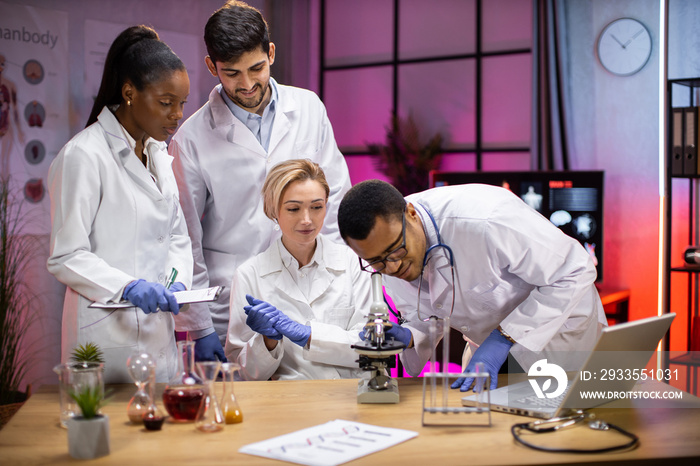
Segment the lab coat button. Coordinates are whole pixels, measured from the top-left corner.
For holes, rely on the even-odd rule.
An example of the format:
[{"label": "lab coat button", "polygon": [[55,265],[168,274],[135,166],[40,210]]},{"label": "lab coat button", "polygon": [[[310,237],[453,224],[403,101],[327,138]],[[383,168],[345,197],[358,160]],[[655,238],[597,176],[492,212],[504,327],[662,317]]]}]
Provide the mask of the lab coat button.
[{"label": "lab coat button", "polygon": [[165,359],[165,353],[161,351],[158,356],[158,358],[162,360]]},{"label": "lab coat button", "polygon": [[462,326],[460,329],[461,332],[463,333],[467,333],[469,330],[469,326]]},{"label": "lab coat button", "polygon": [[442,307],[442,304],[438,304],[436,305],[437,309],[442,309],[443,305]]},{"label": "lab coat button", "polygon": [[161,243],[163,243],[164,239],[164,237],[163,236],[159,236],[158,238],[158,242]]}]

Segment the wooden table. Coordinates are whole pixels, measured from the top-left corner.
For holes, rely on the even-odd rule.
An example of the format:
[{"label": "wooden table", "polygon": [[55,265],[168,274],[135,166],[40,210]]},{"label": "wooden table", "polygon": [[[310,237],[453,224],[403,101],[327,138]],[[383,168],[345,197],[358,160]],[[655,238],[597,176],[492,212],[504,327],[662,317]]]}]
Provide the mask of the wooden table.
[{"label": "wooden table", "polygon": [[[196,431],[193,424],[174,424],[166,422],[161,431],[151,432],[128,423],[125,406],[135,389],[133,385],[116,385],[114,400],[103,410],[110,416],[111,454],[88,463],[125,465],[140,464],[247,464],[280,465],[279,461],[239,453],[238,449],[244,445],[338,419],[416,431],[419,435],[414,439],[355,461],[349,464],[406,465],[526,464],[597,462],[618,463],[622,461],[679,464],[697,464],[700,457],[700,399],[686,395],[683,401],[657,402],[654,407],[600,408],[593,410],[600,418],[634,432],[642,439],[640,447],[632,451],[594,455],[581,455],[539,452],[516,444],[510,433],[511,425],[529,420],[524,417],[498,413],[492,415],[493,427],[422,427],[421,422],[422,400],[422,379],[399,379],[401,403],[392,405],[356,404],[357,380],[236,382],[235,392],[244,416],[243,424],[227,425],[222,432],[207,434]],[[0,464],[15,465],[77,463],[68,454],[66,430],[58,427],[58,397],[55,386],[45,386],[34,394],[0,433]],[[599,433],[580,425],[556,433],[552,436],[540,435],[532,441],[546,440],[548,446],[570,445],[587,448],[625,440],[612,433]],[[451,400],[459,401],[459,391],[450,391]]]}]

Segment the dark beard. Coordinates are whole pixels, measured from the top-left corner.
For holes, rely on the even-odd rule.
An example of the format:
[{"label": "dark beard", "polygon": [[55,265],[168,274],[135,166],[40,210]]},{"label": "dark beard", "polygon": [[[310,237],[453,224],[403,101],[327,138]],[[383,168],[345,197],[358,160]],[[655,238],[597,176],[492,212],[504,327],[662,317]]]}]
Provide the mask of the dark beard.
[{"label": "dark beard", "polygon": [[260,85],[256,84],[262,91],[259,98],[251,102],[251,99],[244,100],[238,97],[238,94],[230,95],[228,96],[233,102],[242,107],[248,109],[253,109],[258,107],[264,100],[266,95],[269,88],[269,82],[264,88]]}]

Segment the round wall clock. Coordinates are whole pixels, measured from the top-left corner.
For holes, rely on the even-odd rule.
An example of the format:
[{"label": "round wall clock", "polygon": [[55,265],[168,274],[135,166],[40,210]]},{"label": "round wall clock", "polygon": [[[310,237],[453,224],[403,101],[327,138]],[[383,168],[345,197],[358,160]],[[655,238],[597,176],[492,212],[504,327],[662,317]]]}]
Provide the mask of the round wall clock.
[{"label": "round wall clock", "polygon": [[651,56],[652,46],[651,36],[647,28],[640,22],[631,18],[622,18],[611,22],[604,28],[599,37],[597,46],[599,59],[603,67],[610,72],[619,76],[629,76],[641,70],[645,65]]}]

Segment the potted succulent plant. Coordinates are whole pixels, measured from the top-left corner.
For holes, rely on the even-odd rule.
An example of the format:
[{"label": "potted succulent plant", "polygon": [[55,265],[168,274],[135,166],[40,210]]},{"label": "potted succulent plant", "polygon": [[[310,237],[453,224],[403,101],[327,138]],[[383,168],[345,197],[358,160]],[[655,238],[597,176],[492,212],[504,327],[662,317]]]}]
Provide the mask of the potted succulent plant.
[{"label": "potted succulent plant", "polygon": [[88,342],[74,348],[71,354],[71,360],[75,362],[90,363],[104,363],[104,355],[100,347],[96,344],[92,342]]},{"label": "potted succulent plant", "polygon": [[109,419],[107,415],[99,414],[100,408],[107,402],[102,387],[98,385],[86,385],[75,391],[71,391],[70,395],[81,410],[81,416],[75,416],[67,420],[69,454],[73,457],[79,459],[91,459],[107,455],[110,451],[109,432]]},{"label": "potted succulent plant", "polygon": [[59,383],[60,417],[60,426],[67,428],[67,419],[80,414],[80,410],[71,395],[75,390],[85,386],[97,385],[104,391],[103,373],[104,363],[104,356],[102,351],[96,343],[88,342],[74,348],[70,357],[70,362],[60,364],[54,367],[54,372],[58,375]]},{"label": "potted succulent plant", "polygon": [[24,277],[27,269],[37,250],[35,237],[23,233],[22,228],[24,220],[22,209],[22,201],[17,199],[11,192],[11,179],[4,175],[0,175],[0,430],[29,397],[31,392],[31,385],[26,385],[25,391],[21,392],[21,385],[26,376],[30,361],[30,354],[25,339],[29,333],[29,329],[36,315],[36,301],[32,299],[32,293]]}]

